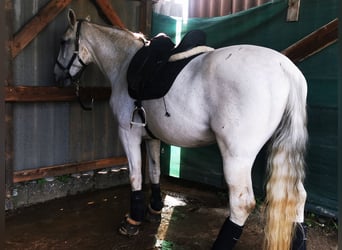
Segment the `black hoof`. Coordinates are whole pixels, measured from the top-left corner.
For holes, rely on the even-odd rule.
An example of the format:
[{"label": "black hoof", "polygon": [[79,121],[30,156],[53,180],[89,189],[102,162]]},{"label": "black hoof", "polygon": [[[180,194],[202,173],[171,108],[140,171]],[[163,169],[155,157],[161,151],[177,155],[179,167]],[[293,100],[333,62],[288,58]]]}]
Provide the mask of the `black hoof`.
[{"label": "black hoof", "polygon": [[161,211],[157,211],[153,210],[150,206],[148,206],[145,216],[145,220],[152,223],[160,223],[161,221]]},{"label": "black hoof", "polygon": [[139,231],[139,229],[140,225],[136,225],[129,223],[127,218],[125,218],[121,223],[121,225],[118,230],[120,234],[131,237],[132,236],[138,235]]},{"label": "black hoof", "polygon": [[292,244],[292,250],[305,250],[307,249],[306,245],[307,237],[306,239],[307,232],[307,228],[306,224],[302,223],[297,223],[294,238]]}]

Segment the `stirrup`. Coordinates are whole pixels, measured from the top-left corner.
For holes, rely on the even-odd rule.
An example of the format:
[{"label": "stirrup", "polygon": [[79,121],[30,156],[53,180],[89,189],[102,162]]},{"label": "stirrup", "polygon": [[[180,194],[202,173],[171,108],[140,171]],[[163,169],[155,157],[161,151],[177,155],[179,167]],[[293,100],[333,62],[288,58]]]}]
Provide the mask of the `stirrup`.
[{"label": "stirrup", "polygon": [[[130,123],[131,127],[134,125],[142,127],[145,127],[147,123],[146,120],[146,113],[145,109],[141,106],[136,106],[133,112],[132,111],[131,121]],[[143,122],[134,122],[134,117],[137,113],[140,117],[142,121]]]}]

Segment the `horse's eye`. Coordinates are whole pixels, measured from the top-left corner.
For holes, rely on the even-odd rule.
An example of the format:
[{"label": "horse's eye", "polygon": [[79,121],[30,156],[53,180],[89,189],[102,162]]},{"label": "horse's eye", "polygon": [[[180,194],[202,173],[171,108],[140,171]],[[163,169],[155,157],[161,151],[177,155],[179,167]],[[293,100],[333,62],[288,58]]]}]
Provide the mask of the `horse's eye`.
[{"label": "horse's eye", "polygon": [[69,39],[61,39],[60,42],[61,45],[63,46],[71,43],[71,40]]}]

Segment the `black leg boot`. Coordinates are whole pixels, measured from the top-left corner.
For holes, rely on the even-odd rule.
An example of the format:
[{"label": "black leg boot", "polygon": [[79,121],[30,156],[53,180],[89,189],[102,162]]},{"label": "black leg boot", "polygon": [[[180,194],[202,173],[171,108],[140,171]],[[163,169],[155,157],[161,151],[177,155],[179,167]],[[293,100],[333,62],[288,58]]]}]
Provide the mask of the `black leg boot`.
[{"label": "black leg boot", "polygon": [[160,185],[158,184],[151,184],[151,198],[150,202],[146,215],[146,220],[150,222],[156,223],[160,223],[161,221],[161,215],[162,209],[164,205],[161,194]]},{"label": "black leg boot", "polygon": [[144,196],[143,191],[133,191],[131,194],[130,216],[131,219],[138,222],[142,222],[144,218],[145,205],[144,202]]},{"label": "black leg boot", "polygon": [[214,244],[212,248],[212,250],[231,250],[239,239],[242,233],[243,227],[238,225],[231,221],[229,217],[225,220],[225,221]]},{"label": "black leg boot", "polygon": [[305,224],[303,223],[297,223],[296,228],[296,229],[292,244],[292,250],[306,250],[306,243],[307,237],[306,239],[307,232],[307,228]]},{"label": "black leg boot", "polygon": [[131,194],[131,198],[130,211],[129,215],[124,218],[126,219],[123,220],[119,229],[119,232],[124,235],[131,236],[137,235],[139,233],[139,229],[140,225],[144,218],[144,213],[145,209],[144,202],[144,195],[142,191],[133,191]]},{"label": "black leg boot", "polygon": [[164,205],[163,202],[161,194],[160,184],[151,184],[151,197],[150,204],[152,209],[156,211],[161,211]]}]

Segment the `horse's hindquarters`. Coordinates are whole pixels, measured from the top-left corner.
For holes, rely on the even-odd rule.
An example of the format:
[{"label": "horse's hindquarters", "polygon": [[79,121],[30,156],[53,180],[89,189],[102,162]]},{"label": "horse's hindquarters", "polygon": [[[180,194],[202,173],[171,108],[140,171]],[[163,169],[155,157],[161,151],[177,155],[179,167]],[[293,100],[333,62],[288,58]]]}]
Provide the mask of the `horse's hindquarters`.
[{"label": "horse's hindquarters", "polygon": [[[230,138],[235,141],[248,141],[246,137],[254,137],[263,143],[269,138],[278,125],[284,110],[290,86],[290,79],[283,69],[288,63],[287,58],[269,49],[253,46],[241,45],[224,48],[198,56],[193,60],[181,71],[167,95],[162,99],[147,101],[143,104],[147,112],[148,124],[153,133],[162,140],[172,144],[190,147],[212,143],[218,138]],[[166,116],[166,111],[171,116]]]}]

